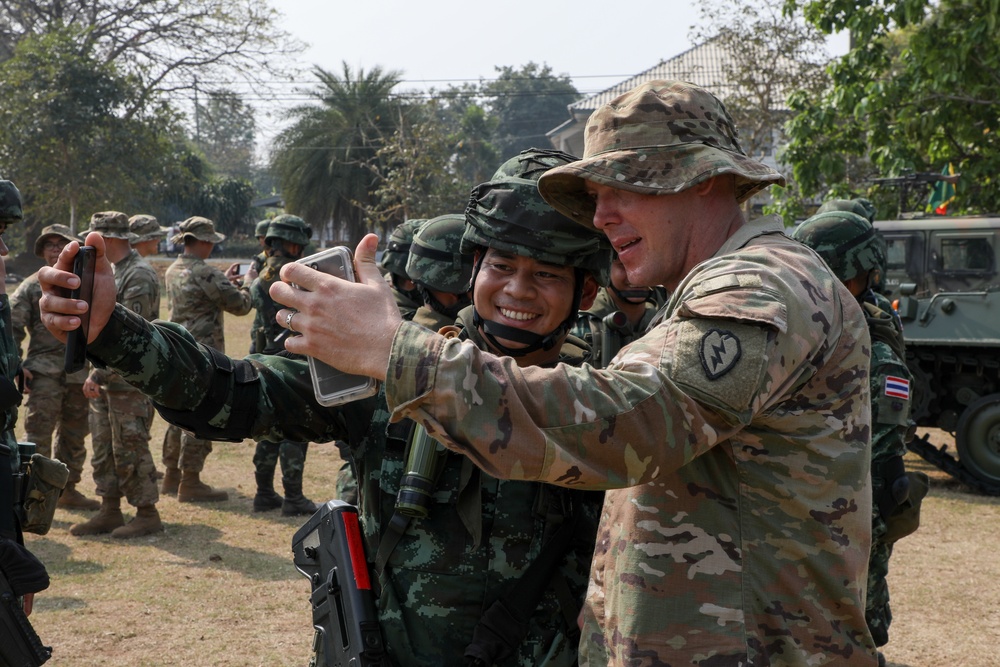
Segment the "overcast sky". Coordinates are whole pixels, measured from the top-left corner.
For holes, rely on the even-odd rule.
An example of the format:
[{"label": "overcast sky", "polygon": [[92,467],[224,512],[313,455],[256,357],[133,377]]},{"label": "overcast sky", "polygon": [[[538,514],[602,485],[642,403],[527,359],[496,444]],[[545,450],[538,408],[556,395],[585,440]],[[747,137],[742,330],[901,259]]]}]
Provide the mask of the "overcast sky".
[{"label": "overcast sky", "polygon": [[[310,46],[302,56],[303,66],[317,65],[337,73],[345,60],[353,69],[379,67],[403,71],[403,89],[444,88],[451,84],[495,78],[495,66],[520,67],[530,62],[549,65],[555,75],[568,75],[582,94],[597,92],[690,48],[690,28],[699,21],[698,9],[687,0],[577,0],[571,3],[548,0],[485,3],[474,0],[282,0],[273,4],[283,15],[281,28]],[[279,121],[262,119],[262,129],[268,134]],[[828,48],[833,55],[847,48],[835,41]],[[301,84],[312,83],[308,76]]]}]

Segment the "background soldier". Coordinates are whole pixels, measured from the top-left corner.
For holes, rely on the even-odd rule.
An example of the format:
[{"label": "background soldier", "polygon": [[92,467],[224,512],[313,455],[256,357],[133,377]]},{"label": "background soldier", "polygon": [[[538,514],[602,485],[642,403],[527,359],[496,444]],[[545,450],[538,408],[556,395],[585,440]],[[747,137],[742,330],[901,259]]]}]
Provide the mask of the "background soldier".
[{"label": "background soldier", "polygon": [[251,262],[253,270],[259,274],[263,268],[269,253],[266,241],[267,233],[270,222],[270,220],[260,220],[255,227],[255,237],[258,241],[261,250],[253,258]]},{"label": "background soldier", "polygon": [[[280,215],[271,220],[266,230],[267,258],[260,274],[250,287],[252,303],[255,310],[254,325],[251,331],[256,332],[255,347],[258,353],[271,355],[284,352],[283,341],[287,333],[276,321],[275,316],[281,306],[274,303],[269,294],[270,285],[279,279],[279,271],[284,264],[299,259],[313,232],[300,217],[289,215]],[[303,472],[309,443],[284,440],[279,442],[263,439],[258,441],[253,459],[257,489],[253,502],[253,510],[257,512],[280,508],[283,516],[312,515],[319,507],[303,495]],[[284,497],[277,494],[273,486],[275,471],[280,459]]]},{"label": "background soldier", "polygon": [[160,240],[169,233],[170,229],[160,226],[156,218],[150,215],[141,214],[132,216],[129,220],[129,230],[137,237],[131,246],[144,258],[158,253]]},{"label": "background soldier", "polygon": [[[155,467],[149,447],[150,430],[153,413],[151,402],[139,391],[108,370],[94,368],[84,383],[84,392],[90,399],[90,427],[94,452],[92,459],[93,475],[102,504],[98,513],[88,521],[71,527],[71,534],[79,536],[108,533],[115,538],[131,538],[163,531],[163,526],[156,507],[158,496],[155,478]],[[117,295],[116,300],[147,320],[158,319],[160,304],[160,281],[155,271],[130,245],[136,238],[129,230],[128,218],[124,213],[111,211],[93,214],[88,232],[96,232],[105,239],[107,259],[113,263]],[[126,525],[120,507],[122,495],[137,509],[135,517]]]},{"label": "background soldier", "polygon": [[[909,481],[904,468],[903,458],[906,452],[906,442],[912,435],[912,423],[909,418],[911,375],[905,363],[905,344],[893,316],[875,305],[872,284],[885,265],[884,245],[872,225],[866,218],[849,211],[829,209],[808,219],[795,228],[792,236],[817,251],[862,306],[872,340],[870,369],[871,420],[872,424],[871,446],[872,510],[872,542],[869,562],[866,607],[866,620],[877,648],[888,644],[888,629],[892,619],[887,580],[888,567],[893,545],[888,533],[896,511],[909,498]],[[886,662],[879,653],[880,666]]]},{"label": "background soldier", "polygon": [[470,285],[473,269],[472,255],[460,253],[462,236],[465,230],[465,215],[451,214],[429,219],[417,229],[412,240],[406,265],[406,273],[414,283],[423,303],[414,314],[413,321],[433,331],[454,323],[459,312],[471,304]]},{"label": "background soldier", "polygon": [[[215,232],[213,221],[196,215],[180,223],[178,233],[171,239],[174,244],[183,243],[184,250],[166,271],[166,288],[171,321],[182,325],[201,343],[221,352],[225,350],[223,312],[245,316],[251,309],[250,289],[240,284],[238,264],[232,264],[225,274],[204,261],[209,258],[215,245],[225,239],[225,235]],[[212,502],[228,500],[228,493],[205,484],[200,478],[207,456],[212,450],[212,440],[195,437],[175,426],[169,426],[164,437],[163,460],[165,467],[162,490],[166,494],[177,494],[179,502]]]},{"label": "background soldier", "polygon": [[392,289],[401,316],[407,320],[411,319],[422,302],[415,285],[405,270],[414,233],[426,221],[422,219],[414,219],[405,221],[397,226],[391,234],[389,240],[381,258],[380,267]]},{"label": "background soldier", "polygon": [[[37,272],[23,281],[10,299],[13,333],[17,346],[21,347],[26,336],[30,334],[27,352],[22,363],[27,397],[24,423],[27,440],[36,444],[38,453],[47,457],[52,457],[53,429],[55,433],[54,457],[66,464],[69,470],[69,479],[58,501],[58,507],[93,511],[99,509],[100,502],[85,497],[76,487],[81,480],[86,456],[85,438],[89,431],[87,398],[83,392],[83,384],[89,374],[87,368],[67,376],[64,370],[65,345],[54,337],[40,320],[39,303],[42,294]],[[34,253],[49,266],[54,265],[62,249],[68,242],[76,240],[68,226],[56,224],[44,228],[34,244]]]}]

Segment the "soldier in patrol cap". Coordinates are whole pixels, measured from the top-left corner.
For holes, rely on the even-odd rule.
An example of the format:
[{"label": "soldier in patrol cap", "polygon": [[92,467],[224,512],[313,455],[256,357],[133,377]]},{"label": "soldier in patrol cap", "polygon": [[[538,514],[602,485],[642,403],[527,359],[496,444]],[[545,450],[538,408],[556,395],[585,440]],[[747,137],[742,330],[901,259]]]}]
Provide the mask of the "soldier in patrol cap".
[{"label": "soldier in patrol cap", "polygon": [[[265,234],[268,253],[260,274],[250,285],[251,298],[255,313],[252,331],[257,332],[253,347],[261,354],[277,354],[284,351],[282,342],[287,332],[275,321],[276,314],[281,305],[274,302],[268,291],[271,284],[279,280],[280,266],[300,258],[312,235],[312,229],[298,216],[282,214],[269,221]],[[311,515],[318,509],[318,505],[303,495],[303,472],[309,443],[286,440],[276,441],[261,438],[257,443],[253,459],[257,489],[253,502],[253,511],[258,512],[280,508],[283,516]],[[284,498],[274,491],[274,476],[280,460]]]},{"label": "soldier in patrol cap", "polygon": [[413,317],[413,321],[435,331],[444,326],[452,324],[460,311],[471,303],[470,288],[473,267],[471,255],[461,254],[460,247],[465,225],[465,216],[460,214],[450,214],[427,220],[414,234],[406,264],[406,273],[412,280],[423,301]]},{"label": "soldier in patrol cap", "polygon": [[[94,453],[92,458],[93,476],[102,502],[98,513],[87,521],[70,527],[71,534],[79,536],[109,533],[115,538],[132,538],[163,531],[163,526],[156,507],[159,497],[155,480],[155,467],[149,446],[153,409],[149,399],[112,371],[94,367],[84,382],[82,391],[90,399],[90,430]],[[96,212],[91,218],[89,230],[80,236],[87,237],[96,232],[104,239],[107,259],[114,263],[118,301],[136,312],[145,320],[158,319],[160,304],[160,281],[155,271],[130,245],[138,237],[130,231],[128,217],[121,211]],[[126,524],[120,508],[122,496],[137,509],[135,517]]]},{"label": "soldier in patrol cap", "polygon": [[[249,288],[240,281],[238,263],[234,263],[224,273],[206,262],[216,244],[224,240],[226,236],[215,231],[213,220],[194,215],[179,224],[177,234],[171,239],[174,244],[183,244],[184,250],[167,270],[165,278],[170,320],[183,326],[201,343],[221,352],[225,350],[223,311],[243,316],[252,309]],[[165,468],[162,489],[164,494],[176,494],[180,502],[215,502],[228,500],[228,492],[211,487],[200,479],[208,455],[212,450],[212,440],[196,437],[172,425],[165,433],[163,444],[163,461]]]},{"label": "soldier in patrol cap", "polygon": [[[577,664],[577,613],[585,591],[602,494],[529,482],[502,481],[478,470],[470,459],[438,448],[423,428],[410,420],[390,423],[383,394],[329,409],[316,405],[304,360],[254,355],[245,360],[207,361],[219,370],[201,378],[187,363],[202,367],[208,353],[180,330],[157,325],[134,337],[114,334],[132,316],[120,308],[93,316],[94,327],[108,326],[89,351],[116,367],[127,358],[142,386],[171,406],[160,413],[202,434],[215,430],[235,440],[277,432],[289,439],[320,441],[339,438],[348,441],[359,472],[359,505],[368,554],[382,583],[379,618],[391,665],[456,667],[472,664],[568,666]],[[573,223],[540,200],[535,179],[517,177],[518,158],[500,178],[477,186],[470,197],[460,248],[474,260],[474,305],[463,310],[445,334],[478,350],[510,350],[519,356],[504,361],[526,373],[545,367],[578,366],[587,358],[586,345],[567,334],[578,307],[588,307],[607,273],[611,250],[602,236]],[[366,260],[369,280],[376,280],[398,318],[395,301],[374,264],[373,252]],[[286,310],[276,320],[298,331],[299,317]],[[422,469],[414,452],[434,452],[432,468]],[[572,157],[549,157],[549,167],[571,161]],[[309,267],[288,263],[281,272],[300,266],[312,286]],[[174,353],[162,357],[168,337]],[[223,383],[234,389],[210,394]],[[413,482],[422,473],[426,487]]]},{"label": "soldier in patrol cap", "polygon": [[[725,105],[703,88],[679,81],[649,81],[597,109],[587,122],[584,159],[542,173],[537,186],[547,202],[581,226],[603,232],[619,255],[632,285],[663,286],[672,296],[654,325],[603,370],[587,366],[524,369],[460,340],[450,340],[399,318],[387,291],[372,277],[375,236],[366,237],[355,252],[361,283],[345,283],[286,266],[282,277],[312,290],[300,293],[279,282],[273,296],[296,310],[295,328],[304,334],[286,342],[288,350],[315,356],[343,370],[382,379],[393,420],[412,417],[449,448],[465,453],[492,476],[607,490],[581,635],[580,663],[593,665],[700,664],[877,665],[876,651],[865,621],[864,596],[871,531],[870,420],[867,350],[871,341],[858,303],[817,254],[785,235],[778,217],[746,221],[741,205],[755,193],[784,179],[778,172],[745,154]],[[530,311],[509,313],[522,324],[535,316]]]},{"label": "soldier in patrol cap", "polygon": [[[924,473],[906,473],[903,459],[913,426],[909,416],[912,377],[905,363],[905,343],[893,316],[875,305],[871,287],[874,277],[885,265],[884,246],[869,219],[850,210],[831,207],[805,221],[795,228],[792,237],[815,249],[862,306],[872,340],[870,359],[871,434],[872,522],[872,541],[868,572],[866,618],[876,646],[881,647],[888,643],[888,629],[892,618],[886,577],[894,540],[899,538],[888,529],[895,521],[899,523],[902,511],[919,514],[919,497],[910,498],[910,476]],[[914,486],[926,489],[925,480]],[[884,664],[884,657],[879,653],[880,664]]]},{"label": "soldier in patrol cap", "polygon": [[[19,349],[30,334],[28,346],[22,362],[27,397],[24,422],[26,439],[35,443],[39,454],[48,457],[53,456],[53,430],[55,434],[54,457],[67,465],[70,476],[58,502],[60,508],[94,511],[100,508],[99,502],[82,494],[76,487],[81,480],[86,457],[85,439],[89,431],[88,417],[89,411],[88,399],[83,392],[83,384],[88,375],[86,368],[67,376],[64,370],[65,345],[52,336],[40,319],[39,302],[42,295],[37,272],[24,280],[11,297],[11,319],[15,341]],[[44,227],[34,244],[34,253],[49,266],[54,265],[63,247],[76,239],[68,227],[59,223]]]}]

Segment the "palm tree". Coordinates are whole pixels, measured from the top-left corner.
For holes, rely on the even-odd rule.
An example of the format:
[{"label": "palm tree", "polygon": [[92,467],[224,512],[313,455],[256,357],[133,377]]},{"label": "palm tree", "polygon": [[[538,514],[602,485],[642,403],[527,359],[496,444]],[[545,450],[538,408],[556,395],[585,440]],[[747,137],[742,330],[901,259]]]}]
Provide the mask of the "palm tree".
[{"label": "palm tree", "polygon": [[402,73],[394,70],[386,71],[377,66],[366,72],[362,68],[353,73],[345,61],[342,77],[315,66],[313,71],[320,85],[308,93],[317,103],[299,106],[289,111],[294,123],[277,137],[272,155],[272,168],[279,181],[287,210],[301,216],[316,227],[332,226],[335,235],[353,244],[366,232],[365,211],[378,184],[377,169],[373,169],[378,150],[393,132],[398,115],[395,111],[397,103],[390,95],[393,88],[401,82]]}]

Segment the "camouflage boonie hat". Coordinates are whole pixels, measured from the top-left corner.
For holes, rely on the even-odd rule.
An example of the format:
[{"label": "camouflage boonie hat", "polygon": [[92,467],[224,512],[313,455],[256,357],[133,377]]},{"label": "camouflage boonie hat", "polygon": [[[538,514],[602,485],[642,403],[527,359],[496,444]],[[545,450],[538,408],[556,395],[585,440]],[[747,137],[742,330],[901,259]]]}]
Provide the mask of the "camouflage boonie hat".
[{"label": "camouflage boonie hat", "polygon": [[865,218],[870,222],[874,223],[877,212],[873,203],[868,198],[856,198],[854,199],[835,199],[825,202],[818,208],[817,213],[823,213],[831,211],[846,211],[854,213]]},{"label": "camouflage boonie hat", "polygon": [[68,226],[60,224],[47,225],[42,229],[40,234],[36,239],[34,243],[34,254],[38,257],[43,257],[44,247],[47,238],[55,236],[68,242],[77,240]]},{"label": "camouflage boonie hat", "polygon": [[267,232],[270,222],[269,220],[261,220],[256,224],[255,229],[255,238],[260,238],[266,236]]},{"label": "camouflage boonie hat", "polygon": [[605,235],[578,225],[547,204],[539,193],[536,181],[517,177],[508,177],[481,184],[473,188],[465,214],[466,226],[460,248],[462,253],[471,254],[479,247],[489,247],[533,258],[556,265],[580,268],[589,271],[602,286],[609,283],[612,249]]},{"label": "camouflage boonie hat", "polygon": [[580,158],[561,151],[550,149],[531,148],[520,152],[517,156],[511,158],[502,164],[493,175],[490,180],[495,181],[507,178],[514,177],[537,181],[540,176],[551,168],[575,162]]},{"label": "camouflage boonie hat", "polygon": [[125,213],[114,211],[93,213],[88,230],[80,233],[79,237],[84,240],[90,232],[98,232],[103,238],[114,238],[127,240],[131,243],[135,242],[138,237],[129,230],[129,220]]},{"label": "camouflage boonie hat", "polygon": [[465,227],[465,216],[460,214],[449,214],[430,219],[421,226],[414,235],[406,265],[406,272],[410,279],[429,288],[452,294],[462,294],[469,290],[474,267],[472,255],[461,255],[460,248]]},{"label": "camouflage boonie hat", "polygon": [[17,187],[10,180],[0,180],[0,223],[12,224],[23,221],[23,213],[21,196]]},{"label": "camouflage boonie hat", "polygon": [[198,216],[193,216],[178,224],[178,233],[171,238],[171,243],[178,244],[183,243],[184,239],[189,236],[201,241],[209,242],[214,244],[223,241],[226,237],[222,234],[215,231],[213,220]]},{"label": "camouflage boonie hat", "polygon": [[132,216],[129,220],[129,230],[138,237],[134,243],[149,241],[158,239],[166,236],[170,229],[165,227],[161,227],[154,216],[142,214]]},{"label": "camouflage boonie hat", "polygon": [[269,246],[271,239],[280,239],[303,246],[309,245],[313,230],[299,216],[284,214],[276,217],[268,223],[265,237],[265,241]]},{"label": "camouflage boonie hat", "polygon": [[815,215],[804,221],[793,230],[792,237],[815,250],[824,260],[838,278],[844,283],[863,273],[875,270],[883,270],[886,259],[884,245],[873,226],[866,218],[849,211],[829,211]]},{"label": "camouflage boonie hat", "polygon": [[411,219],[399,224],[392,232],[382,255],[379,266],[383,271],[409,279],[406,269],[406,265],[414,233],[427,219]]},{"label": "camouflage boonie hat", "polygon": [[735,175],[737,201],[741,203],[772,183],[784,185],[784,177],[770,167],[748,157],[740,146],[736,129],[722,102],[709,92],[691,83],[658,80],[642,84],[595,111],[587,121],[583,160],[547,172],[538,180],[541,194],[553,207],[581,224],[593,226],[595,202],[586,191],[586,181],[643,194],[668,194],[680,192],[717,175],[731,173]]}]

